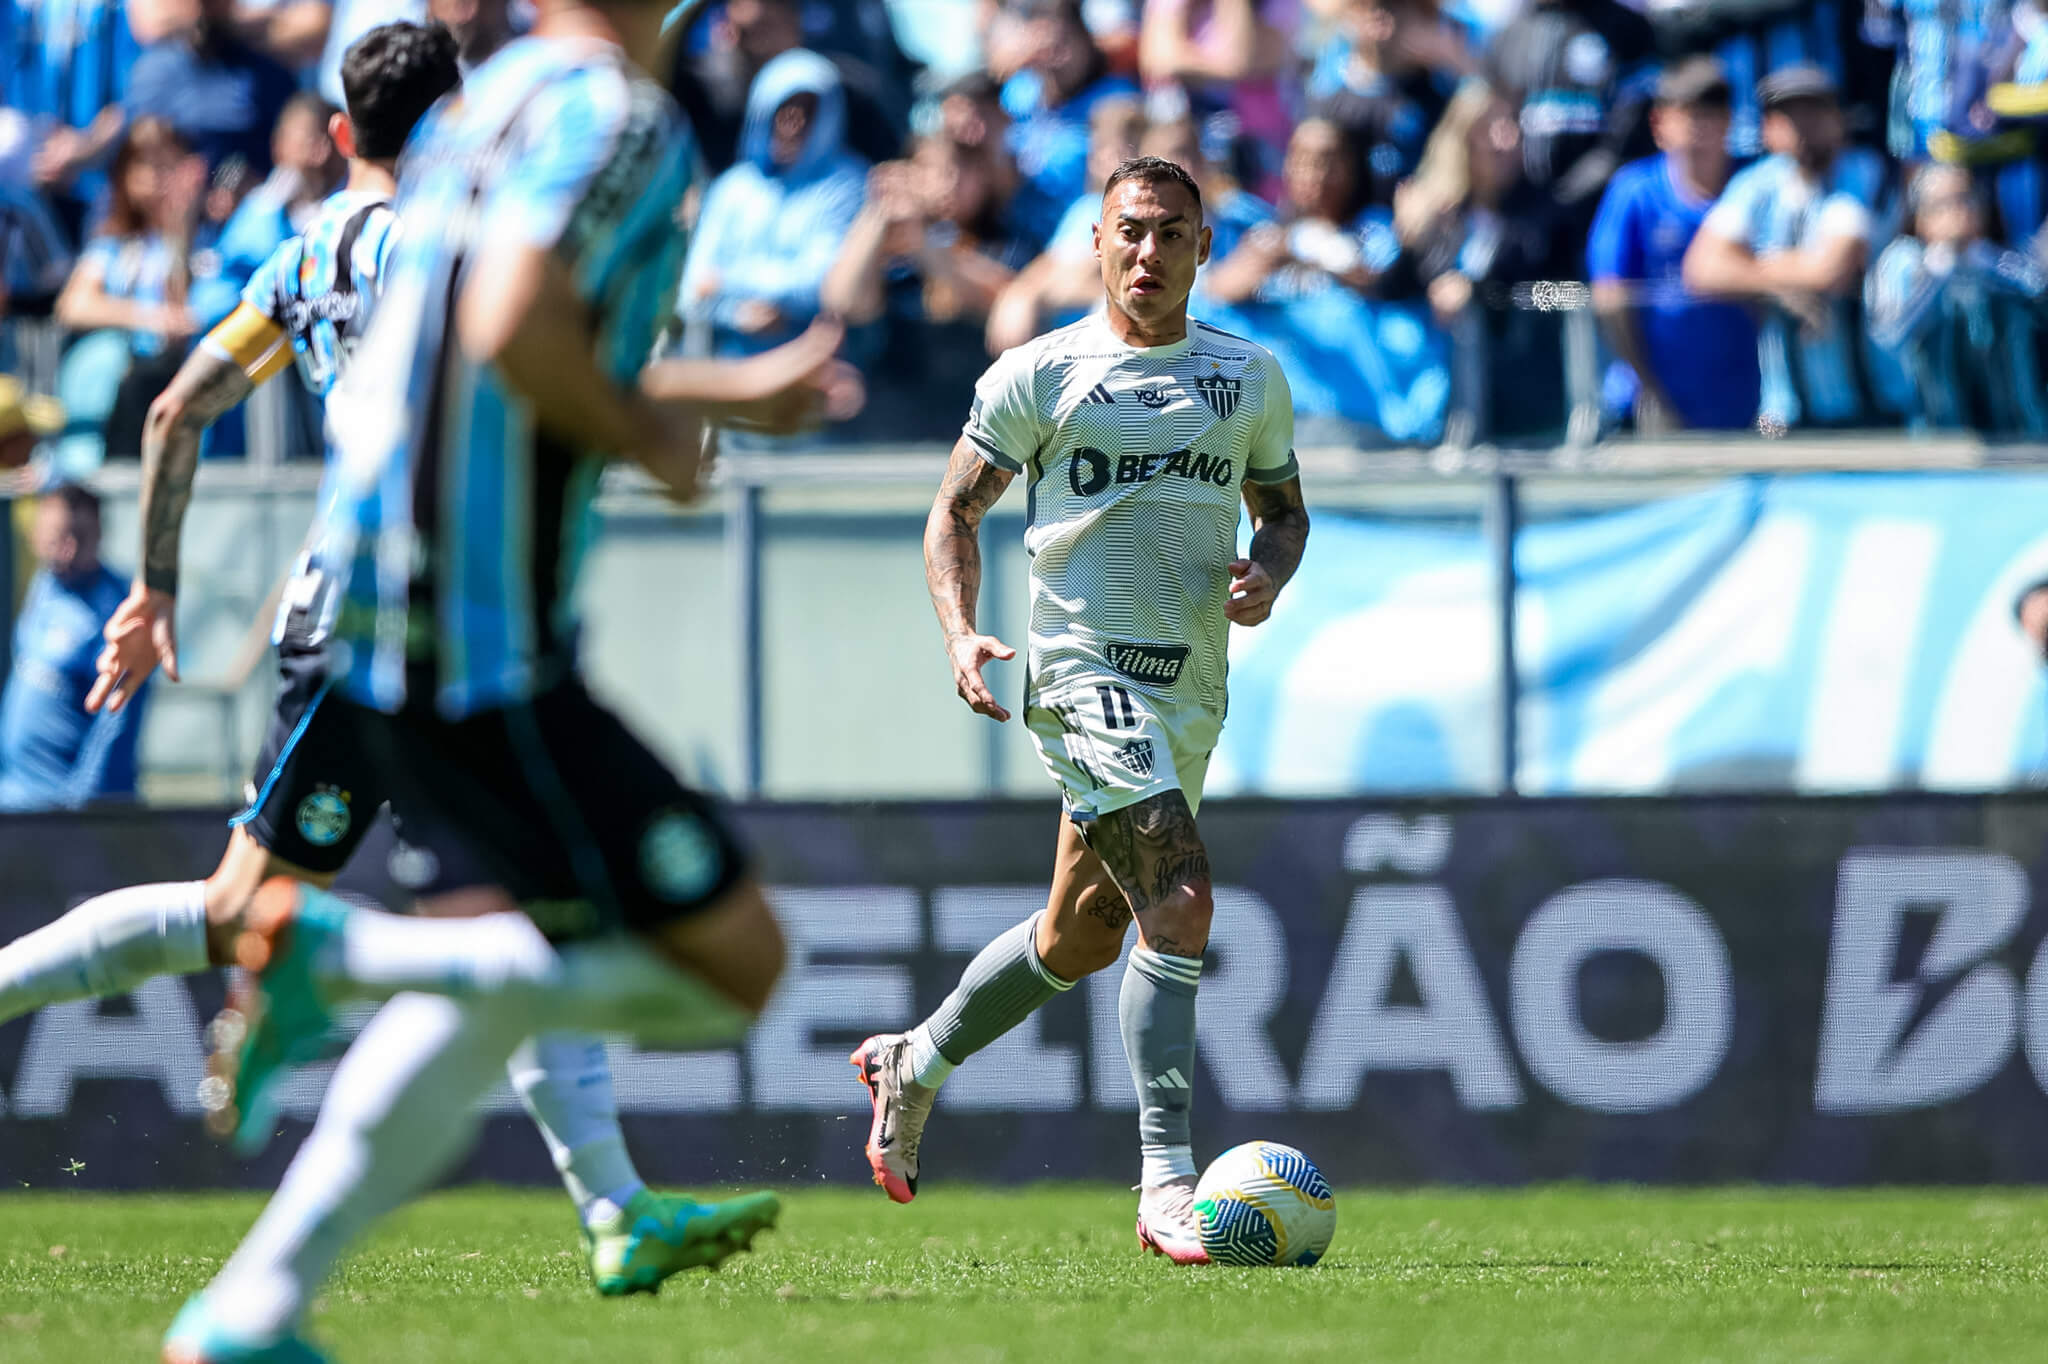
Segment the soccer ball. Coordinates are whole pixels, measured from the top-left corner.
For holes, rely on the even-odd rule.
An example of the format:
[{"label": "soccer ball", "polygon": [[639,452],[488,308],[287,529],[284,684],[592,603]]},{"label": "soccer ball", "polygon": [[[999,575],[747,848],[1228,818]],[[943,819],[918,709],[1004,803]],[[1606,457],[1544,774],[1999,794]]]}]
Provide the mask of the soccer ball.
[{"label": "soccer ball", "polygon": [[1325,1254],[1334,1234],[1336,1214],[1332,1189],[1316,1165],[1301,1150],[1274,1142],[1255,1141],[1231,1148],[1215,1159],[1200,1178],[1195,1194],[1202,1244],[1214,1263],[1241,1266],[1313,1266]]}]

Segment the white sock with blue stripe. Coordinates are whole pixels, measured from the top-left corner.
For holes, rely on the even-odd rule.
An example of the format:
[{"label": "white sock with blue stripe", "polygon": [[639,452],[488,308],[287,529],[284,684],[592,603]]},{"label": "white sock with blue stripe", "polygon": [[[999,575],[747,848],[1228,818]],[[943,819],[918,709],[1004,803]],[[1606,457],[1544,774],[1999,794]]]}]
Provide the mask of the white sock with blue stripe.
[{"label": "white sock with blue stripe", "polygon": [[0,949],[0,1022],[55,1003],[125,994],[155,976],[190,974],[207,968],[205,882],[151,884],[118,890],[85,901],[55,921]]},{"label": "white sock with blue stripe", "polygon": [[630,1157],[618,1119],[614,1088],[604,1041],[593,1034],[546,1033],[523,1042],[507,1066],[512,1084],[539,1130],[567,1190],[585,1224],[604,1221],[645,1187]]}]

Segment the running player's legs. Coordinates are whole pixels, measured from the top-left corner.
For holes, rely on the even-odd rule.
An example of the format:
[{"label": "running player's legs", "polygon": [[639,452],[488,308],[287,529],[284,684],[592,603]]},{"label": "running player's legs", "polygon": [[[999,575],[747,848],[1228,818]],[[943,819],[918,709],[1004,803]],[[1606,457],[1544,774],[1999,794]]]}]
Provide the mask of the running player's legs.
[{"label": "running player's legs", "polygon": [[520,910],[552,941],[565,944],[626,931],[719,988],[744,1007],[757,1008],[780,969],[782,939],[737,842],[713,803],[687,788],[613,715],[572,682],[527,703],[452,723],[423,723],[411,717],[369,717],[374,746],[398,775],[409,843],[427,854],[433,869],[421,887],[424,906],[439,913]]},{"label": "running player's legs", "polygon": [[1138,919],[1141,942],[1126,973],[1122,1011],[1126,1044],[1141,1094],[1147,1188],[1193,1173],[1186,1118],[1194,1036],[1194,997],[1212,909],[1207,858],[1191,814],[1219,724],[1206,711],[1182,709],[1111,683],[1073,687],[1027,710],[1027,723],[1066,804],[1047,908],[984,947],[939,1009],[907,1034],[871,1037],[853,1057],[875,1102],[867,1153],[877,1181],[898,1202],[914,1197],[923,1127],[936,1089],[958,1064],[1014,1027],[1054,995],[1118,960],[1129,924]]},{"label": "running player's legs", "polygon": [[128,887],[95,897],[0,951],[0,1021],[60,1001],[127,993],[154,976],[186,974],[229,962],[233,937],[257,888],[270,876],[288,876],[325,887],[358,846],[383,799],[380,783],[347,731],[346,719],[320,704],[325,680],[317,652],[288,650],[280,654],[280,691],[270,735],[255,770],[251,806],[233,820],[227,847],[215,871],[203,882],[157,883]]},{"label": "running player's legs", "polygon": [[329,886],[366,837],[387,797],[384,781],[364,751],[352,710],[331,702],[326,658],[321,651],[286,645],[279,653],[279,693],[268,734],[254,766],[248,805],[230,820],[230,842],[219,867],[206,883],[209,957],[217,964],[230,964],[233,942],[257,889],[270,877],[283,876],[322,888]]},{"label": "running player's legs", "polygon": [[[457,921],[378,914],[310,893],[280,917],[266,887],[250,933],[265,949],[266,990],[300,970],[324,992],[395,997],[338,1069],[317,1129],[298,1155],[277,1200],[205,1298],[213,1318],[242,1339],[270,1339],[290,1329],[336,1255],[375,1218],[430,1185],[468,1146],[476,1101],[518,1042],[533,1031],[578,1026],[704,1046],[736,1037],[766,997],[780,966],[781,938],[735,842],[708,801],[686,789],[610,714],[570,683],[517,708],[457,720],[360,712],[368,750],[390,775],[411,844],[435,864],[424,885],[428,908],[478,916]],[[649,1287],[673,1270],[722,1258],[774,1220],[775,1200],[765,1196],[702,1208],[671,1200],[653,1211],[660,1235],[643,1235],[650,1209],[636,1198],[606,1258],[593,1249],[593,1270],[608,1293]]]}]

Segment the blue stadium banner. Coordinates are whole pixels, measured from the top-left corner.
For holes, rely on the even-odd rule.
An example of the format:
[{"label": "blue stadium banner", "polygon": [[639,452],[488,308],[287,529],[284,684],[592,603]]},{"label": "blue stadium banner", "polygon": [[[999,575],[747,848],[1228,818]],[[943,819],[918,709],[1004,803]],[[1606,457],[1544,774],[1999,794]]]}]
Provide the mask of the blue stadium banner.
[{"label": "blue stadium banner", "polygon": [[[2048,1178],[2048,797],[1911,796],[1830,799],[1720,796],[1652,800],[1218,801],[1201,814],[1218,875],[1216,928],[1201,1000],[1195,1130],[1204,1154],[1256,1136],[1297,1143],[1343,1181],[2030,1181]],[[757,806],[740,812],[792,940],[789,973],[770,1011],[739,1049],[704,1054],[614,1052],[627,1133],[650,1176],[677,1183],[864,1180],[865,1097],[845,1057],[865,1032],[903,1026],[937,1003],[981,943],[1041,906],[1058,820],[1049,803]],[[237,1163],[200,1133],[201,1026],[221,999],[218,980],[160,981],[124,1000],[59,1007],[0,1028],[0,1172],[17,1187],[197,1187],[270,1183],[317,1105],[324,1072],[309,1070],[290,1099],[286,1139],[255,1164]],[[1136,1177],[1135,1104],[1117,1030],[1118,971],[1078,987],[953,1075],[926,1141],[929,1181]],[[0,935],[13,938],[88,895],[119,884],[203,876],[222,844],[221,820],[205,812],[23,817],[0,821]],[[466,1177],[547,1181],[542,1145],[503,1091]],[[359,859],[354,891],[383,897],[391,842],[381,832]]]},{"label": "blue stadium banner", "polygon": [[[1658,794],[1676,791],[1783,789],[1823,794],[1916,788],[1978,792],[2037,782],[2048,772],[2048,681],[2013,617],[2017,593],[2048,576],[2048,475],[2018,474],[1761,475],[1626,509],[1532,519],[1518,537],[1519,790],[1527,794]],[[1499,656],[1492,565],[1478,529],[1318,513],[1307,563],[1261,629],[1233,632],[1230,719],[1210,772],[1210,793],[1294,796],[1493,791],[1498,769],[1496,702]]]}]

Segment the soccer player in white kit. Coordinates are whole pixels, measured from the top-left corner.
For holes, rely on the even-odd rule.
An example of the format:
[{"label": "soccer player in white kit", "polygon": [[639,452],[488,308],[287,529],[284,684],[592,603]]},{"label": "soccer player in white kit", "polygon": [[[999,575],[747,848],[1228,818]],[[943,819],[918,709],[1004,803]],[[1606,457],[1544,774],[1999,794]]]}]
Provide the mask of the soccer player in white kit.
[{"label": "soccer player in white kit", "polygon": [[[1107,309],[1003,354],[984,376],[926,528],[927,577],[962,700],[998,723],[1011,718],[985,685],[982,667],[1015,651],[975,626],[981,571],[978,529],[987,510],[1020,473],[1029,487],[1032,604],[1023,718],[1063,795],[1064,817],[1048,907],[983,948],[940,1008],[908,1033],[871,1036],[851,1057],[874,1100],[867,1154],[877,1183],[898,1203],[915,1197],[922,1132],[939,1085],[954,1068],[1080,979],[1117,961],[1134,917],[1141,943],[1131,952],[1119,1002],[1123,1037],[1140,1103],[1142,1177],[1137,1232],[1141,1244],[1180,1263],[1204,1263],[1192,1198],[1197,1175],[1190,1139],[1196,996],[1212,912],[1210,863],[1193,818],[1225,712],[1228,627],[1261,624],[1302,557],[1309,527],[1293,451],[1291,393],[1274,356],[1255,344],[1188,318],[1188,296],[1211,245],[1198,187],[1182,166],[1147,156],[1125,162],[1107,181],[1096,239]],[[1255,531],[1244,558],[1236,550],[1241,498]]]}]

